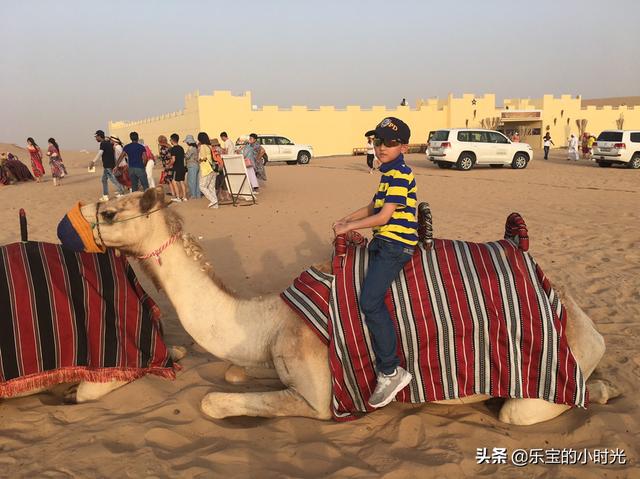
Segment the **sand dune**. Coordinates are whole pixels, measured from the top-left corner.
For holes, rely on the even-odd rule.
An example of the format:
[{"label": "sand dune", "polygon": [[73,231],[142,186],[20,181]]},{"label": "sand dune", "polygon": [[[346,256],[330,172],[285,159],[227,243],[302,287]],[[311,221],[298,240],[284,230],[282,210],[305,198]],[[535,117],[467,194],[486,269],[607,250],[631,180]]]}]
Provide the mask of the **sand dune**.
[{"label": "sand dune", "polygon": [[[395,478],[418,477],[578,477],[585,479],[608,477],[640,477],[640,419],[638,395],[640,356],[638,350],[640,299],[638,280],[640,253],[638,172],[619,168],[601,169],[586,161],[570,164],[557,152],[549,162],[535,160],[523,171],[481,168],[467,172],[436,169],[419,154],[408,157],[417,178],[420,200],[431,202],[436,237],[481,241],[500,239],[508,213],[520,211],[529,226],[532,253],[553,282],[565,284],[605,336],[608,350],[594,376],[608,379],[624,391],[622,396],[607,405],[593,405],[587,410],[572,410],[553,421],[529,427],[513,427],[497,422],[500,401],[461,407],[395,404],[352,423],[332,423],[301,418],[208,420],[199,412],[199,401],[210,390],[261,390],[278,387],[277,381],[261,380],[243,387],[224,383],[226,364],[195,346],[178,322],[174,310],[146,279],[142,283],[163,309],[167,343],[186,345],[189,353],[175,382],[145,377],[95,403],[65,407],[55,395],[45,394],[0,402],[0,477],[378,477]],[[331,222],[369,200],[379,178],[368,174],[363,157],[314,159],[309,166],[269,166],[269,180],[256,206],[207,210],[205,199],[172,206],[184,215],[187,231],[199,236],[220,278],[243,297],[279,292],[308,265],[325,259],[330,254]],[[22,206],[27,210],[32,240],[56,241],[55,225],[76,200],[93,201],[101,194],[100,171],[89,175],[83,165],[93,154],[62,152],[71,174],[58,189],[50,181],[0,187],[1,243],[19,240],[17,213]],[[476,448],[525,448],[624,449],[630,466],[534,465],[524,466],[476,464]]]}]

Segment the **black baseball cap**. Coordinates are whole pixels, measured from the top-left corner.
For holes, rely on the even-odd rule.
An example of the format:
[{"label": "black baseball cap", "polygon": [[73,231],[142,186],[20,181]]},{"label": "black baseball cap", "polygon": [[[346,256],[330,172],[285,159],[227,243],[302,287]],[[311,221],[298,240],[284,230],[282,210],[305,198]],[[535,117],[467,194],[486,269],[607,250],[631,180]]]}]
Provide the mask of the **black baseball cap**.
[{"label": "black baseball cap", "polygon": [[105,138],[105,134],[103,130],[98,130],[96,131],[94,136],[99,136]]},{"label": "black baseball cap", "polygon": [[384,140],[388,140],[390,141],[395,140],[405,144],[409,144],[410,134],[410,129],[406,123],[399,119],[394,117],[386,117],[375,127],[375,137]]}]

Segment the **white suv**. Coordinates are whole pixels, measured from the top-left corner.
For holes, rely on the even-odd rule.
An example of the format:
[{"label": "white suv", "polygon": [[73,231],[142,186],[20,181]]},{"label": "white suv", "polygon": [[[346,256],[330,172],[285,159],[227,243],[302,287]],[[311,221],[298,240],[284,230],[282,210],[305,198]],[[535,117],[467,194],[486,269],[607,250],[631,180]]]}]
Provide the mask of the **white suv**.
[{"label": "white suv", "polygon": [[504,135],[497,131],[478,129],[444,129],[433,132],[428,143],[427,158],[442,168],[450,168],[454,166],[461,170],[470,170],[475,165],[487,164],[493,167],[501,167],[508,164],[515,169],[524,169],[533,157],[533,149],[528,143],[512,142]]},{"label": "white suv", "polygon": [[[264,158],[265,164],[269,161],[285,161],[291,165],[298,163],[301,164],[308,164],[313,156],[313,148],[309,145],[296,144],[287,138],[282,136],[271,134],[258,134],[258,141],[264,148],[266,154]],[[248,141],[249,135],[246,135],[239,138],[239,143]]]},{"label": "white suv", "polygon": [[640,169],[640,131],[620,130],[608,130],[600,133],[596,141],[593,145],[593,150],[592,155],[600,167],[608,167],[614,164],[623,164],[632,169]]}]

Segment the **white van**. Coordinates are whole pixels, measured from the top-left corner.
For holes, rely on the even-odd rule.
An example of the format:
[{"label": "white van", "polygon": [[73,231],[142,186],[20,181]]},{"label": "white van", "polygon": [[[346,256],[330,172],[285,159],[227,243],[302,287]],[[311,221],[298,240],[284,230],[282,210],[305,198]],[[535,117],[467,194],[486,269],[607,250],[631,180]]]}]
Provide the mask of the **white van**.
[{"label": "white van", "polygon": [[596,161],[600,167],[609,167],[613,164],[623,164],[632,169],[640,169],[640,131],[636,130],[606,130],[599,134],[593,146],[592,156]]},{"label": "white van", "polygon": [[475,166],[485,164],[494,167],[502,167],[508,165],[515,169],[524,169],[533,158],[533,149],[528,143],[512,142],[503,134],[497,131],[480,129],[445,129],[435,131],[430,137],[427,150],[427,158],[442,168],[450,168],[454,166],[461,170],[469,170]]}]

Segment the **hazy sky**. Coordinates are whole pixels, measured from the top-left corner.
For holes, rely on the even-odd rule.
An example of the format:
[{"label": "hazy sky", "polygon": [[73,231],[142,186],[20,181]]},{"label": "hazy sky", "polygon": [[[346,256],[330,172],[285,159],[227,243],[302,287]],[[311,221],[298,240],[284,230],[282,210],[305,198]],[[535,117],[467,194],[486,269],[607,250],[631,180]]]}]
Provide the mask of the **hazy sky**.
[{"label": "hazy sky", "polygon": [[0,0],[2,27],[0,54],[0,142],[24,143],[26,136],[34,136],[41,145],[53,135],[63,148],[96,147],[91,134],[98,128],[106,129],[108,119],[132,120],[182,109],[185,93],[198,89],[202,95],[215,90],[252,91],[254,104],[358,105],[396,104],[405,96],[412,105],[417,98],[475,93],[495,92],[499,97],[538,97],[545,93],[581,94],[585,98],[640,95],[640,0],[444,1],[297,1],[95,0]]}]

